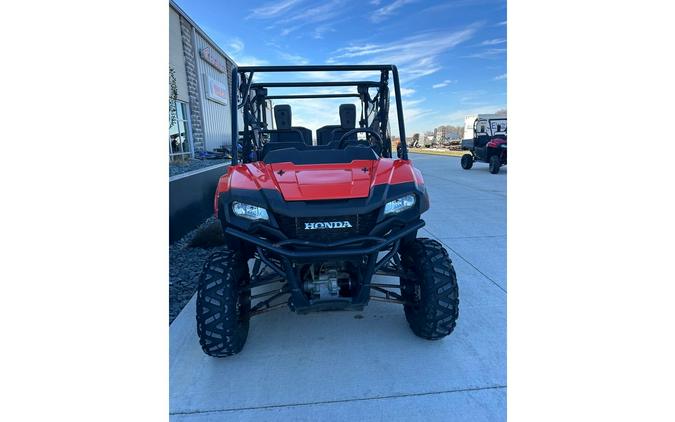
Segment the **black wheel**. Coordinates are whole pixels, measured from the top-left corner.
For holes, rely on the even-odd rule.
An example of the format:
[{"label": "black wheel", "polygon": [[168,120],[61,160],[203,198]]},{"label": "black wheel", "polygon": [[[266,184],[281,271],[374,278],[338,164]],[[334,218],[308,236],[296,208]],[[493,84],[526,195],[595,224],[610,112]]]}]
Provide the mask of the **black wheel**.
[{"label": "black wheel", "polygon": [[205,264],[199,279],[196,308],[197,330],[201,347],[206,354],[216,357],[223,357],[233,355],[241,351],[246,341],[249,328],[250,290],[245,288],[249,281],[249,274],[247,262],[239,251],[226,249],[210,255]]},{"label": "black wheel", "polygon": [[455,271],[447,252],[440,243],[434,240],[423,238],[419,238],[407,245],[402,252],[402,263],[404,270],[415,275],[414,279],[401,278],[402,293],[403,299],[414,304],[404,306],[405,315],[411,329],[417,336],[431,340],[440,339],[452,333],[455,327],[459,311],[459,294]]},{"label": "black wheel", "polygon": [[495,174],[499,173],[500,168],[501,164],[500,159],[498,155],[494,155],[490,157],[489,164],[489,169],[490,173]]},{"label": "black wheel", "polygon": [[471,154],[464,154],[461,158],[461,165],[463,169],[467,170],[472,168],[473,162],[474,162],[473,157]]}]

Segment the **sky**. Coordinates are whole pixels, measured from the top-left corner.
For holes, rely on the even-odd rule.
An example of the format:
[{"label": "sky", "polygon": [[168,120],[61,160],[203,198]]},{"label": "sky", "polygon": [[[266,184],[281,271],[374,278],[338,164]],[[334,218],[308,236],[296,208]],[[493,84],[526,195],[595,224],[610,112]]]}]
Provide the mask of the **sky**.
[{"label": "sky", "polygon": [[[393,64],[398,66],[401,83],[406,131],[407,135],[431,130],[440,125],[463,125],[465,116],[478,113],[490,113],[506,108],[506,0],[453,0],[439,1],[417,0],[271,0],[248,1],[176,0],[177,4],[239,65]],[[327,124],[339,124],[338,106],[349,98],[324,100],[278,100],[292,105],[293,126],[304,126],[314,130]],[[377,73],[342,75],[309,72],[292,76],[275,74],[255,75],[254,80],[329,80],[343,77],[378,80]],[[349,92],[342,88],[285,88],[273,92],[278,94],[333,92]],[[392,87],[391,130],[393,135],[398,134]]]}]

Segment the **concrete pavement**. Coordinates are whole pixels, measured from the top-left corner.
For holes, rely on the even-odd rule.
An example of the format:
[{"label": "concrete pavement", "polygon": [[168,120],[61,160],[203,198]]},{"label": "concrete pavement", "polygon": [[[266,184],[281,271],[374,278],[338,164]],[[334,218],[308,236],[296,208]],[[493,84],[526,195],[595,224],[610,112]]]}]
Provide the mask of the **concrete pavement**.
[{"label": "concrete pavement", "polygon": [[445,421],[450,420],[497,421],[506,419],[506,167],[497,175],[490,174],[485,164],[478,163],[469,171],[462,170],[456,157],[410,154],[415,164],[423,173],[431,199],[431,208],[423,217],[428,224],[417,236],[435,238],[445,244],[456,269],[460,291],[460,316],[454,333],[442,340],[431,342],[415,337],[408,328],[401,306],[372,301],[363,312],[331,312],[297,315],[285,309],[253,317],[247,345],[239,355],[223,359],[210,358],[201,352],[196,335],[194,297],[170,327],[170,418],[175,421],[264,420],[334,421],[341,420]]}]

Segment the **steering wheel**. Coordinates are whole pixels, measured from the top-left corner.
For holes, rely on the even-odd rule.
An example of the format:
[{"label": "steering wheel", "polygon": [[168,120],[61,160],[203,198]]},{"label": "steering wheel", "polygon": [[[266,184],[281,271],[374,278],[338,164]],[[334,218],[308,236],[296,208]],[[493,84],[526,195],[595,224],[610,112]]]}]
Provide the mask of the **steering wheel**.
[{"label": "steering wheel", "polygon": [[350,130],[343,135],[341,137],[338,142],[338,149],[344,149],[346,141],[348,141],[347,137],[353,134],[358,133],[369,133],[377,138],[381,146],[383,144],[383,140],[378,132],[370,128],[356,128]]}]

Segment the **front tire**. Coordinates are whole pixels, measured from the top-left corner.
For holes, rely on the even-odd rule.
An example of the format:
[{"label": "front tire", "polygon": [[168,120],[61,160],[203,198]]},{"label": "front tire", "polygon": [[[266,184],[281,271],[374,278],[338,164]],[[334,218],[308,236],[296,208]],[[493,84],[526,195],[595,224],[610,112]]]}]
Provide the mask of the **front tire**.
[{"label": "front tire", "polygon": [[470,154],[464,154],[461,159],[461,165],[463,169],[467,170],[472,168],[473,162],[473,156]]},{"label": "front tire", "polygon": [[208,356],[223,357],[239,353],[245,345],[249,329],[250,290],[245,288],[250,279],[247,261],[239,251],[225,249],[210,256],[205,264],[199,279],[196,308],[197,331],[202,349]]},{"label": "front tire", "polygon": [[499,156],[497,155],[493,155],[490,157],[489,164],[489,170],[491,174],[498,174],[501,166],[501,161]]},{"label": "front tire", "polygon": [[455,327],[459,312],[459,294],[456,276],[452,263],[447,252],[440,243],[434,240],[423,238],[419,238],[408,245],[402,253],[402,264],[405,271],[415,275],[414,279],[401,278],[401,292],[404,300],[413,304],[403,306],[407,322],[415,335],[430,340],[438,340],[452,333]]}]

